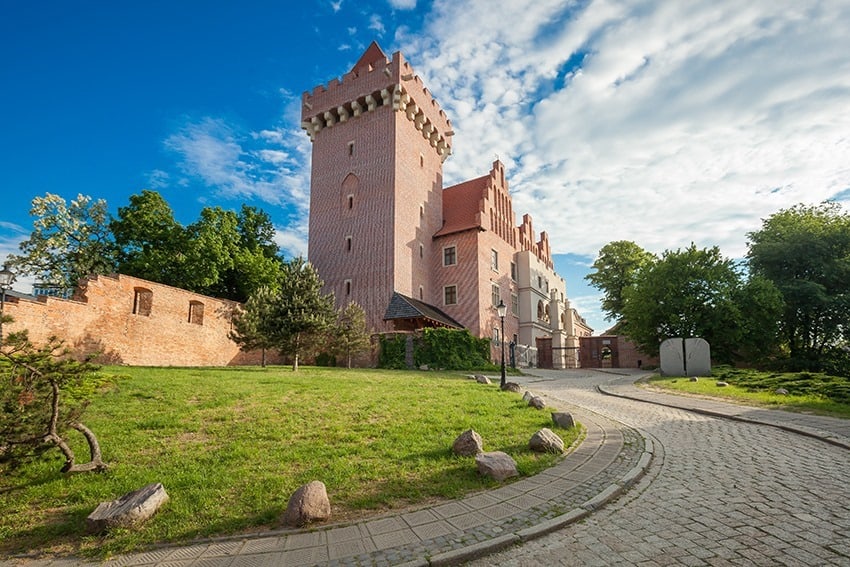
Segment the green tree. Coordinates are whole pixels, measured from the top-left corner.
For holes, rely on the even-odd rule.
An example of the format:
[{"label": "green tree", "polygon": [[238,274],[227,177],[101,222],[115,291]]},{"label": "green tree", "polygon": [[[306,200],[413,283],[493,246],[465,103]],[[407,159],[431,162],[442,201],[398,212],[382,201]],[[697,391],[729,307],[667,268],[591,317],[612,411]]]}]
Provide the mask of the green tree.
[{"label": "green tree", "polygon": [[145,190],[138,194],[132,195],[127,206],[118,208],[118,216],[109,224],[119,251],[118,271],[124,274],[179,287],[180,276],[185,269],[187,240],[185,230],[174,218],[172,209],[158,192]]},{"label": "green tree", "polygon": [[293,363],[293,371],[297,371],[300,357],[315,347],[316,343],[333,323],[335,316],[333,294],[322,294],[323,283],[312,265],[299,256],[283,264],[279,281],[278,298],[275,304],[273,337],[277,347],[283,355],[292,357]]},{"label": "green tree", "polygon": [[761,230],[748,234],[748,259],[751,272],[772,281],[783,297],[784,307],[780,329],[794,365],[811,370],[818,370],[821,366],[825,352],[850,339],[850,327],[847,323],[850,318],[850,215],[843,212],[840,204],[828,202],[810,207],[802,204],[778,212],[763,221]]},{"label": "green tree", "polygon": [[280,295],[270,287],[264,286],[255,290],[245,304],[237,310],[233,320],[233,329],[229,336],[245,351],[261,349],[261,366],[266,367],[266,350],[270,349],[275,347],[274,309]]},{"label": "green tree", "polygon": [[641,269],[650,266],[657,260],[656,256],[630,241],[612,241],[601,248],[599,254],[592,267],[594,271],[585,276],[589,282],[603,293],[601,305],[608,319],[619,320],[623,318],[624,304],[624,291],[632,285]]},{"label": "green tree", "polygon": [[8,265],[19,273],[32,275],[44,283],[67,290],[74,288],[81,278],[91,275],[113,273],[116,268],[115,247],[109,231],[107,205],[104,200],[93,200],[90,196],[79,195],[68,204],[63,198],[48,192],[45,196],[33,198],[30,214],[35,217],[33,231],[28,239],[20,244],[21,255],[9,255]]},{"label": "green tree", "polygon": [[766,362],[780,355],[782,343],[780,326],[784,305],[781,293],[771,281],[758,275],[752,276],[735,291],[734,299],[739,311],[738,331],[740,343],[739,357],[754,363]]},{"label": "green tree", "polygon": [[371,344],[370,340],[371,336],[366,324],[365,312],[358,304],[352,301],[338,313],[336,326],[332,331],[332,339],[335,353],[346,358],[347,368],[351,368],[352,357],[368,351]]},{"label": "green tree", "polygon": [[711,346],[713,358],[724,361],[730,361],[739,344],[741,336],[738,324],[741,315],[735,300],[740,277],[732,261],[723,257],[717,247],[699,250],[692,244],[684,250],[666,251],[657,262],[637,272],[633,285],[624,290],[623,314],[625,322],[625,333],[647,354],[658,354],[660,341],[673,337],[700,337],[707,340]]},{"label": "green tree", "polygon": [[[99,443],[95,434],[80,421],[91,397],[111,380],[97,373],[97,367],[86,361],[80,362],[69,357],[69,352],[58,339],[52,337],[44,347],[36,347],[29,340],[26,331],[19,331],[4,338],[0,350],[0,467],[13,468],[53,447],[58,447],[65,457],[63,472],[72,473],[106,470],[107,466],[103,460]],[[89,446],[90,462],[78,463],[68,438],[69,430],[75,430],[82,434]]]},{"label": "green tree", "polygon": [[199,219],[185,229],[185,246],[183,266],[175,281],[166,283],[203,294],[212,295],[219,289],[222,278],[234,269],[234,259],[239,248],[238,220],[236,213],[217,207],[206,207],[201,210]]}]

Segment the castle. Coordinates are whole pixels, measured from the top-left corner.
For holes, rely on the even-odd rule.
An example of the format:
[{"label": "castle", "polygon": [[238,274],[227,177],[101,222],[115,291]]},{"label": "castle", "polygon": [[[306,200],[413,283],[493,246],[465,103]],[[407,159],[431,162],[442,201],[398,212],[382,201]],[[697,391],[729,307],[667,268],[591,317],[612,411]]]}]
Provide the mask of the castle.
[{"label": "castle", "polygon": [[[340,306],[353,300],[365,309],[368,326],[379,332],[410,331],[429,326],[465,328],[478,337],[493,337],[493,358],[498,361],[498,346],[502,338],[516,346],[517,364],[556,368],[577,367],[579,338],[593,332],[568,302],[564,280],[554,270],[547,232],[536,237],[529,214],[517,226],[503,164],[497,160],[488,174],[444,189],[442,165],[451,153],[453,132],[451,121],[402,55],[396,51],[390,60],[374,41],[346,75],[302,94],[302,127],[312,140],[312,159],[308,257]],[[504,323],[505,337],[500,337],[501,320],[495,308],[502,301],[508,308]]]}]

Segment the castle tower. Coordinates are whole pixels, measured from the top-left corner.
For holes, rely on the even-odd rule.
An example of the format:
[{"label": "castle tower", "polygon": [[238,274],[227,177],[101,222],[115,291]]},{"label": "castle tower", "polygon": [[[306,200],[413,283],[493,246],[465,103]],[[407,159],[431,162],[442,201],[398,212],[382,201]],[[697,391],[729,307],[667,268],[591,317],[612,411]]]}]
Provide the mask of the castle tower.
[{"label": "castle tower", "polygon": [[302,95],[302,127],[313,141],[309,230],[309,258],[325,283],[326,290],[335,293],[337,307],[354,300],[365,309],[368,325],[378,332],[392,329],[382,318],[394,292],[431,304],[441,291],[432,289],[430,263],[434,253],[432,236],[442,227],[442,162],[451,154],[451,122],[399,52],[393,54],[391,61],[373,41],[348,74]]}]

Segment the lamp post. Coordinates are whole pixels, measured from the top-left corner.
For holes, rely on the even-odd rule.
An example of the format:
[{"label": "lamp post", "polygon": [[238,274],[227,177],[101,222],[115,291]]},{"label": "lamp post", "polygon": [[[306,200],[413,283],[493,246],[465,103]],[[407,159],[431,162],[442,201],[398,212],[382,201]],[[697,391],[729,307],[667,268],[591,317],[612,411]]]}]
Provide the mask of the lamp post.
[{"label": "lamp post", "polygon": [[3,268],[0,272],[0,345],[2,345],[2,338],[3,340],[2,329],[3,316],[6,292],[9,289],[14,278],[14,273],[4,264]]},{"label": "lamp post", "polygon": [[497,307],[497,311],[501,321],[501,331],[500,335],[501,351],[501,373],[500,388],[504,388],[506,384],[505,350],[504,331],[504,323],[507,307],[501,299]]}]

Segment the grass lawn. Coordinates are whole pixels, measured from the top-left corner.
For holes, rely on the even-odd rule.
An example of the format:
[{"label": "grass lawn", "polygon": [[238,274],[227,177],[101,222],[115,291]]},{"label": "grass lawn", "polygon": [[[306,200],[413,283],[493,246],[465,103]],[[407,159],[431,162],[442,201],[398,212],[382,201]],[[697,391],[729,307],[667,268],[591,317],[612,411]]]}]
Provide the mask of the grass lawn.
[{"label": "grass lawn", "polygon": [[[850,379],[809,372],[791,373],[765,372],[748,369],[740,369],[721,366],[713,369],[712,376],[701,378],[696,382],[691,382],[689,378],[655,377],[648,382],[650,386],[669,390],[679,393],[719,398],[750,405],[845,418],[850,418]],[[780,388],[787,390],[788,394],[778,394],[774,392]],[[729,386],[717,387],[717,381],[727,382]]]},{"label": "grass lawn", "polygon": [[[278,527],[289,498],[297,487],[315,479],[326,483],[335,521],[362,517],[367,514],[440,499],[448,499],[498,484],[478,474],[473,459],[456,457],[450,452],[454,438],[470,427],[482,435],[485,451],[502,450],[514,457],[522,476],[532,475],[556,463],[558,456],[531,453],[527,441],[538,428],[551,427],[550,412],[530,409],[521,397],[452,373],[332,369],[304,367],[296,373],[282,367],[197,369],[106,367],[104,372],[122,375],[113,389],[95,398],[83,420],[98,436],[109,471],[69,476],[59,473],[63,460],[57,449],[12,474],[0,473],[0,555],[34,551],[69,552],[101,557],[154,544]],[[155,517],[137,531],[117,530],[104,537],[85,535],[85,519],[101,501],[111,500],[151,482],[162,482],[171,499]],[[75,438],[73,445],[81,463],[88,458],[84,440]],[[575,429],[557,432],[569,446],[580,433]]]}]

